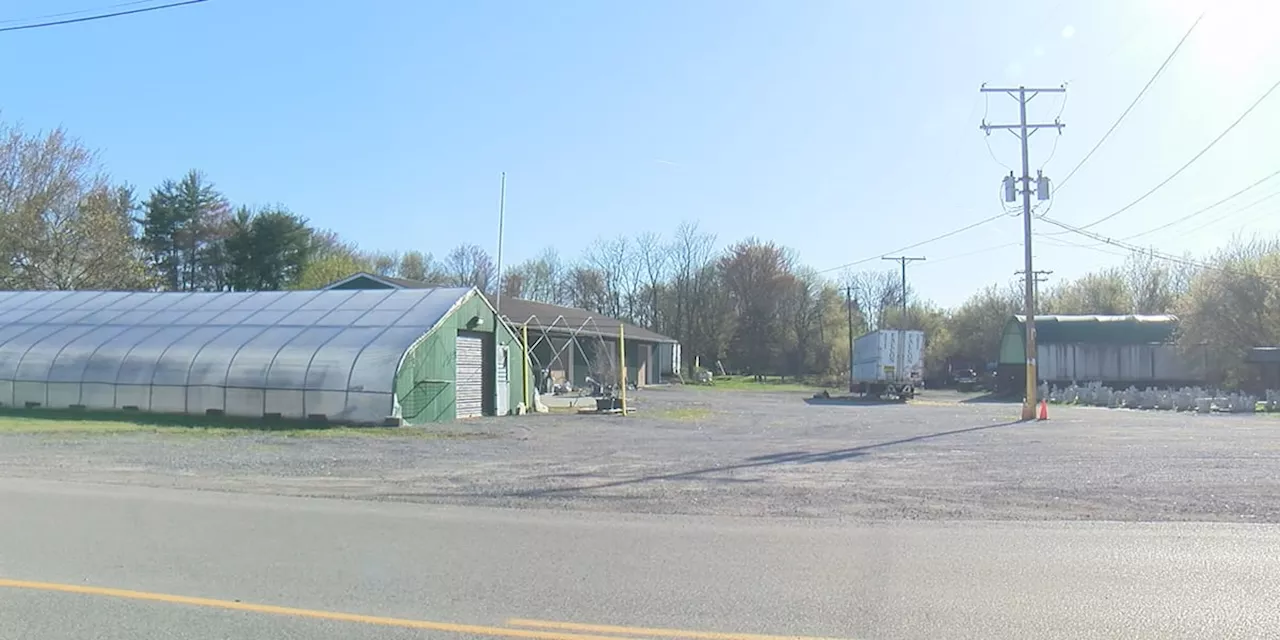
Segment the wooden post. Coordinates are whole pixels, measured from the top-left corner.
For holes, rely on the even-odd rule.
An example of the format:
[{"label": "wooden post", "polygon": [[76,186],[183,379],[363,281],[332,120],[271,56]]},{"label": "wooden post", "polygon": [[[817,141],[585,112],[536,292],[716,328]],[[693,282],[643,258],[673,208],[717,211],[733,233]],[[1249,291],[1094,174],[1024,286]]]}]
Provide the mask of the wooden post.
[{"label": "wooden post", "polygon": [[523,376],[523,396],[525,400],[527,413],[534,413],[533,401],[530,392],[530,358],[527,327],[527,321],[522,326],[521,335],[524,353],[522,360]]},{"label": "wooden post", "polygon": [[620,402],[621,411],[624,416],[627,414],[626,389],[627,374],[625,358],[624,327],[620,322],[618,335],[619,343],[619,372]]}]

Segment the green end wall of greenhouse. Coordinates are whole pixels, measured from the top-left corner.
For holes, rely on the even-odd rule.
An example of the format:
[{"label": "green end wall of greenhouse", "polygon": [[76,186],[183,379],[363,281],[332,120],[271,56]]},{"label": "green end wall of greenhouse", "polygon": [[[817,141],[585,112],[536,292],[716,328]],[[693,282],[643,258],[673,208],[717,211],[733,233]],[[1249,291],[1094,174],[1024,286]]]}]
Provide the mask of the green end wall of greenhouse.
[{"label": "green end wall of greenhouse", "polygon": [[[455,392],[457,337],[460,331],[487,335],[485,368],[488,386],[493,384],[495,345],[507,345],[509,354],[508,396],[509,410],[513,412],[524,399],[525,354],[517,331],[498,321],[493,310],[480,295],[471,295],[456,309],[446,316],[436,328],[408,351],[395,375],[395,395],[400,405],[401,416],[406,424],[416,425],[455,420],[457,410]],[[490,399],[496,395],[496,387],[486,386],[485,414],[490,416],[495,407]],[[477,316],[482,322],[474,328],[468,328],[469,321]]]}]

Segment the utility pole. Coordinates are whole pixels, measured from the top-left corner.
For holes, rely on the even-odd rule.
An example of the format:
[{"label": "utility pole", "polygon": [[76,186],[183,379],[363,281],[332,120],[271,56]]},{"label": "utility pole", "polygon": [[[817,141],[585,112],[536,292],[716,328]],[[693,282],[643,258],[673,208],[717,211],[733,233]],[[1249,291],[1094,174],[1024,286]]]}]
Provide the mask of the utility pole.
[{"label": "utility pole", "polygon": [[901,295],[902,317],[900,320],[901,329],[905,330],[908,328],[907,317],[907,311],[908,307],[907,300],[907,286],[906,269],[908,262],[921,261],[927,260],[923,257],[917,257],[899,256],[897,257],[883,257],[882,259],[901,263]]},{"label": "utility pole", "polygon": [[897,356],[895,362],[895,375],[900,378],[906,374],[906,334],[909,327],[908,316],[906,268],[908,262],[923,261],[927,258],[921,257],[897,256],[899,257],[885,257],[881,259],[900,262],[902,278],[901,283],[901,300],[902,310],[900,322],[900,329],[897,333]]},{"label": "utility pole", "polygon": [[849,374],[849,389],[852,394],[854,379],[853,369],[854,351],[854,340],[853,307],[852,286],[846,286],[846,299],[848,330],[848,345],[849,365],[850,369]]},{"label": "utility pole", "polygon": [[[1031,180],[1028,144],[1029,135],[1040,129],[1054,129],[1060,132],[1064,125],[1056,120],[1052,123],[1032,124],[1027,123],[1027,103],[1041,93],[1065,93],[1066,87],[1029,89],[1023,86],[1015,88],[991,88],[984,86],[979,91],[986,93],[997,92],[1006,93],[1018,101],[1020,109],[1020,120],[1018,124],[995,125],[984,122],[979,126],[988,136],[992,130],[1001,129],[1008,130],[1021,140],[1023,221],[1024,233],[1024,302],[1026,322],[1025,331],[1026,388],[1022,414],[1022,420],[1031,420],[1036,417],[1037,391],[1037,358],[1034,315],[1035,311],[1035,273],[1033,267],[1032,244]],[[1037,195],[1039,200],[1047,200],[1049,196],[1048,180],[1037,175]],[[1012,201],[1012,184],[1014,179],[1006,177],[1005,200]]]},{"label": "utility pole", "polygon": [[[1048,276],[1053,274],[1053,271],[1049,270],[1037,270],[1033,272],[1035,285],[1034,292],[1037,302],[1040,298],[1038,287],[1039,283],[1047,282]],[[1015,272],[1015,275],[1022,275],[1026,272],[1020,270]]]}]

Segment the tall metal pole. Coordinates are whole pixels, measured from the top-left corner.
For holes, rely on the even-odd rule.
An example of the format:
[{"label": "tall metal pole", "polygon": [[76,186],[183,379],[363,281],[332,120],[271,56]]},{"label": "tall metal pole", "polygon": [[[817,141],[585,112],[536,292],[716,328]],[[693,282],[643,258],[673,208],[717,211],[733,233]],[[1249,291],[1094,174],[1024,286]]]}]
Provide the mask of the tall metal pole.
[{"label": "tall metal pole", "polygon": [[498,231],[497,258],[497,291],[495,297],[495,308],[500,314],[501,310],[501,303],[503,291],[503,242],[505,210],[505,172],[501,172],[500,184],[499,220]]},{"label": "tall metal pole", "polygon": [[1037,393],[1037,353],[1035,329],[1035,274],[1033,268],[1031,192],[1031,183],[1028,142],[1030,134],[1042,128],[1052,128],[1061,131],[1064,125],[1056,121],[1051,124],[1027,124],[1027,102],[1042,92],[1065,93],[1065,87],[1046,89],[1028,89],[1022,85],[1016,88],[988,88],[983,86],[981,92],[1005,92],[1019,101],[1020,120],[1018,125],[989,125],[983,121],[981,128],[989,134],[992,129],[1013,130],[1020,139],[1021,145],[1022,175],[1020,180],[1022,184],[1025,286],[1024,290],[1026,386],[1022,414],[1022,420],[1033,420],[1036,416]]}]

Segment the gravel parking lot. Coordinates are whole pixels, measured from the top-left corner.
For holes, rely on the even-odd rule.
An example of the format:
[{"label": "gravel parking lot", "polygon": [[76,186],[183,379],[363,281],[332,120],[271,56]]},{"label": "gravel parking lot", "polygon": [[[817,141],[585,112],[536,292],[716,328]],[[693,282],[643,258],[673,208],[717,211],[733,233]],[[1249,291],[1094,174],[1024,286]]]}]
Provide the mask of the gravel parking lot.
[{"label": "gravel parking lot", "polygon": [[629,512],[896,519],[1070,519],[1280,522],[1280,419],[1267,416],[1203,416],[1081,408],[1053,408],[1050,422],[1016,424],[1017,405],[970,402],[958,394],[932,390],[914,404],[859,405],[815,402],[798,393],[756,393],[670,388],[635,393],[635,417],[556,414],[472,421],[441,428],[447,437],[296,437],[264,432],[209,435],[161,433],[0,435],[0,475],[309,496]]}]

